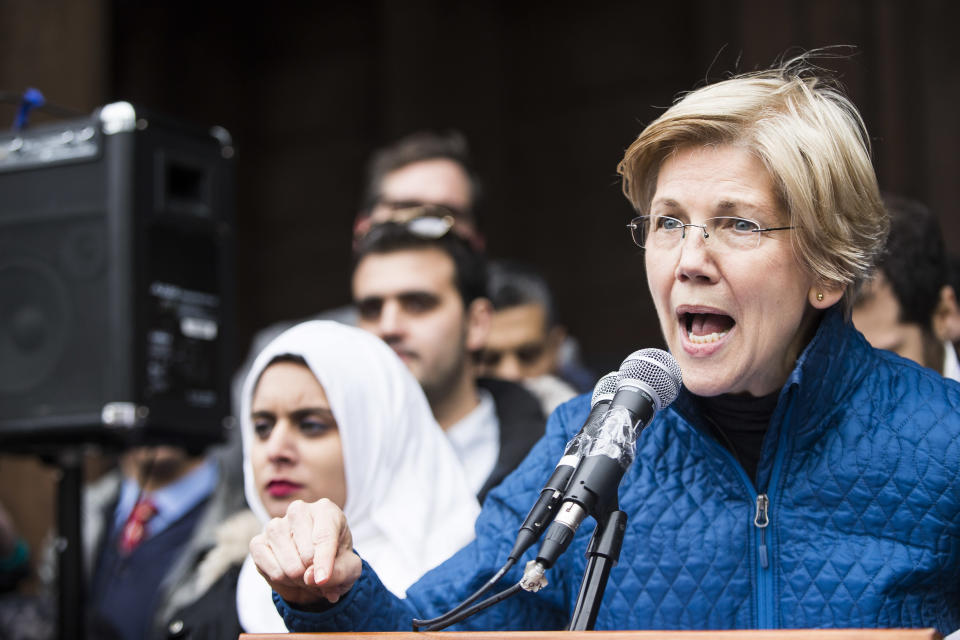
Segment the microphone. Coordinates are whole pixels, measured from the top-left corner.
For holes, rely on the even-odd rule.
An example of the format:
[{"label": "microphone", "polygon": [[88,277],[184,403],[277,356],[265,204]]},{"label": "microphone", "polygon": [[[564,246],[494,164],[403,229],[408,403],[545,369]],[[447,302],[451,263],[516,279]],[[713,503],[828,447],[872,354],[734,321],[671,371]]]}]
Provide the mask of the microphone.
[{"label": "microphone", "polygon": [[540,536],[543,530],[553,519],[556,507],[562,499],[570,479],[582,459],[593,446],[602,420],[614,397],[620,372],[616,371],[605,375],[596,383],[591,399],[591,410],[579,433],[568,442],[563,455],[543,488],[537,501],[531,509],[520,528],[514,545],[507,559],[515,562]]},{"label": "microphone", "polygon": [[535,562],[529,564],[522,580],[525,589],[537,592],[545,583],[543,574],[568,547],[576,531],[588,514],[596,519],[616,503],[619,483],[634,458],[637,438],[658,412],[675,400],[682,385],[682,374],[674,358],[664,351],[657,349],[643,349],[632,354],[623,362],[618,375],[615,395],[600,423],[593,444],[570,480],[557,515],[548,528]]},{"label": "microphone", "polygon": [[581,458],[587,454],[592,446],[602,419],[613,399],[616,389],[619,371],[612,371],[601,378],[595,385],[591,399],[591,410],[581,429],[567,444],[562,458],[558,463],[557,467],[575,468]]}]

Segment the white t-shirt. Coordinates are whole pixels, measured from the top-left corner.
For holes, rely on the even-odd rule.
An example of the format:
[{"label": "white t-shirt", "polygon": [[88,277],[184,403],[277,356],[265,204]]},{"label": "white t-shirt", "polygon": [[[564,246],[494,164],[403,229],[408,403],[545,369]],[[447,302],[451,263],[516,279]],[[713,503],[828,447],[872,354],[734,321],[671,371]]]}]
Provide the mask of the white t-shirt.
[{"label": "white t-shirt", "polygon": [[446,430],[446,434],[463,466],[467,477],[467,483],[474,493],[478,493],[493,470],[499,455],[500,428],[492,395],[486,389],[478,389],[480,400],[478,406],[466,416]]},{"label": "white t-shirt", "polygon": [[958,357],[953,345],[949,340],[944,343],[945,353],[943,376],[951,380],[960,381],[960,361],[958,361]]}]

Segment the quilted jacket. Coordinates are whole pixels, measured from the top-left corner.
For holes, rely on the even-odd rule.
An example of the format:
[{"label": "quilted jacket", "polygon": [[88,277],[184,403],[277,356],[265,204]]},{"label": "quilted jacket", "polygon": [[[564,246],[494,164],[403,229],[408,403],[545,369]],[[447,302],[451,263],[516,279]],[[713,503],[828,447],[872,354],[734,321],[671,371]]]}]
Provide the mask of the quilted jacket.
[{"label": "quilted jacket", "polygon": [[[641,434],[635,460],[621,483],[619,499],[628,521],[619,564],[612,569],[596,629],[708,629],[834,627],[933,627],[945,633],[960,628],[960,385],[889,352],[874,350],[835,310],[827,313],[781,392],[763,448],[755,482],[709,432],[686,391]],[[361,578],[341,601],[321,613],[308,613],[291,608],[275,594],[277,604],[290,630],[409,630],[412,617],[428,618],[446,611],[482,585],[505,560],[519,525],[566,446],[586,417],[590,398],[583,396],[559,407],[548,423],[547,432],[520,467],[489,495],[477,524],[477,539],[409,589],[406,601],[391,597],[365,563]],[[584,551],[593,528],[589,518],[547,577],[550,584],[538,593],[521,593],[466,620],[453,629],[512,630],[565,628],[574,604],[585,565]],[[517,581],[533,550],[497,586],[502,589]]]}]

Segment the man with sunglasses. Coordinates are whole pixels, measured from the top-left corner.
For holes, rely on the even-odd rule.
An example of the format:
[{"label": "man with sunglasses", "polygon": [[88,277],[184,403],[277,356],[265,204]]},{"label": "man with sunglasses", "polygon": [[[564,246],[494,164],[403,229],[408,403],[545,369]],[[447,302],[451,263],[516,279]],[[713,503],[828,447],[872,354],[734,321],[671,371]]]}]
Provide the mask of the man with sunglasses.
[{"label": "man with sunglasses", "polygon": [[[466,138],[457,131],[444,132],[420,131],[408,135],[373,152],[366,167],[366,181],[360,209],[354,223],[354,250],[373,225],[404,216],[403,212],[422,205],[434,205],[444,207],[452,222],[451,228],[477,251],[483,251],[484,239],[477,229],[475,211],[481,192],[481,183],[473,167]],[[357,324],[356,310],[351,304],[323,311],[311,317],[278,322],[259,331],[254,337],[245,363],[235,375],[233,382],[234,406],[238,410],[239,388],[253,359],[269,342],[298,322],[311,319],[327,319],[353,325]]]},{"label": "man with sunglasses", "polygon": [[[481,192],[480,180],[473,168],[466,137],[456,131],[443,132],[422,131],[413,133],[375,151],[366,166],[366,180],[361,206],[354,223],[354,249],[375,224],[404,216],[404,212],[422,205],[444,206],[444,216],[449,215],[454,232],[466,239],[475,250],[483,251],[484,239],[476,228],[475,208]],[[310,317],[278,322],[259,330],[253,339],[244,364],[233,378],[234,412],[239,410],[240,387],[255,356],[270,342],[284,331],[303,320],[324,319],[355,325],[359,322],[354,305],[346,305],[323,311]],[[239,458],[239,442],[235,446]]]},{"label": "man with sunglasses", "polygon": [[494,309],[491,329],[485,346],[478,360],[483,374],[507,380],[520,381],[542,400],[548,414],[559,404],[577,394],[592,390],[596,376],[579,362],[579,348],[576,340],[569,336],[565,327],[559,321],[553,294],[544,276],[532,265],[513,260],[502,259],[491,261],[488,266],[488,294]]},{"label": "man with sunglasses", "polygon": [[352,282],[353,295],[359,315],[359,326],[381,337],[407,365],[422,386],[438,423],[445,431],[466,469],[468,480],[480,498],[516,467],[536,440],[543,434],[545,418],[537,400],[521,386],[507,381],[478,378],[473,355],[485,345],[493,308],[485,296],[486,272],[483,257],[472,248],[469,242],[454,232],[454,218],[445,207],[416,207],[397,211],[390,222],[374,225],[357,245],[357,259]]},{"label": "man with sunglasses", "polygon": [[[366,239],[385,222],[403,227],[423,242],[453,248],[418,253],[425,268],[406,269],[388,273],[392,277],[404,274],[412,278],[406,287],[427,295],[404,298],[407,312],[424,305],[423,313],[407,314],[415,318],[402,333],[376,329],[372,320],[360,318],[354,305],[329,310],[314,316],[366,327],[396,347],[423,386],[439,423],[443,426],[465,464],[480,498],[512,470],[543,431],[545,419],[536,399],[518,385],[495,380],[477,380],[470,354],[485,340],[489,320],[489,302],[482,300],[485,274],[481,256],[485,240],[476,228],[475,208],[482,189],[469,154],[466,139],[459,132],[417,132],[373,153],[367,167],[367,181],[361,208],[354,225],[354,251],[358,271],[367,253],[378,253],[377,244]],[[234,377],[234,402],[239,400],[239,387],[252,360],[267,343],[296,322],[291,321],[274,324],[255,335],[247,362]],[[451,278],[435,279],[430,269],[438,264],[456,272],[457,283],[479,282],[476,294],[473,285],[453,287]],[[368,266],[392,261],[387,259],[367,261]],[[466,336],[466,325],[476,327]],[[421,340],[421,330],[428,336]]]}]

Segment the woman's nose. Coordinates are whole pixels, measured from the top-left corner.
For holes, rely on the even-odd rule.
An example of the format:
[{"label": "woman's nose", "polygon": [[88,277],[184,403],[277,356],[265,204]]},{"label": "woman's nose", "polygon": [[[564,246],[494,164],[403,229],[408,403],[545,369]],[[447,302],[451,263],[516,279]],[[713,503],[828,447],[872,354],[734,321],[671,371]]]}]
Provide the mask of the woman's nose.
[{"label": "woman's nose", "polygon": [[681,240],[677,265],[675,275],[678,280],[685,281],[691,280],[711,282],[717,278],[717,271],[709,245],[709,235],[703,225],[688,225],[689,229],[685,228],[685,237]]},{"label": "woman's nose", "polygon": [[274,462],[283,461],[291,462],[297,459],[297,452],[295,432],[288,420],[280,419],[274,426],[266,443],[266,450],[269,459]]}]

